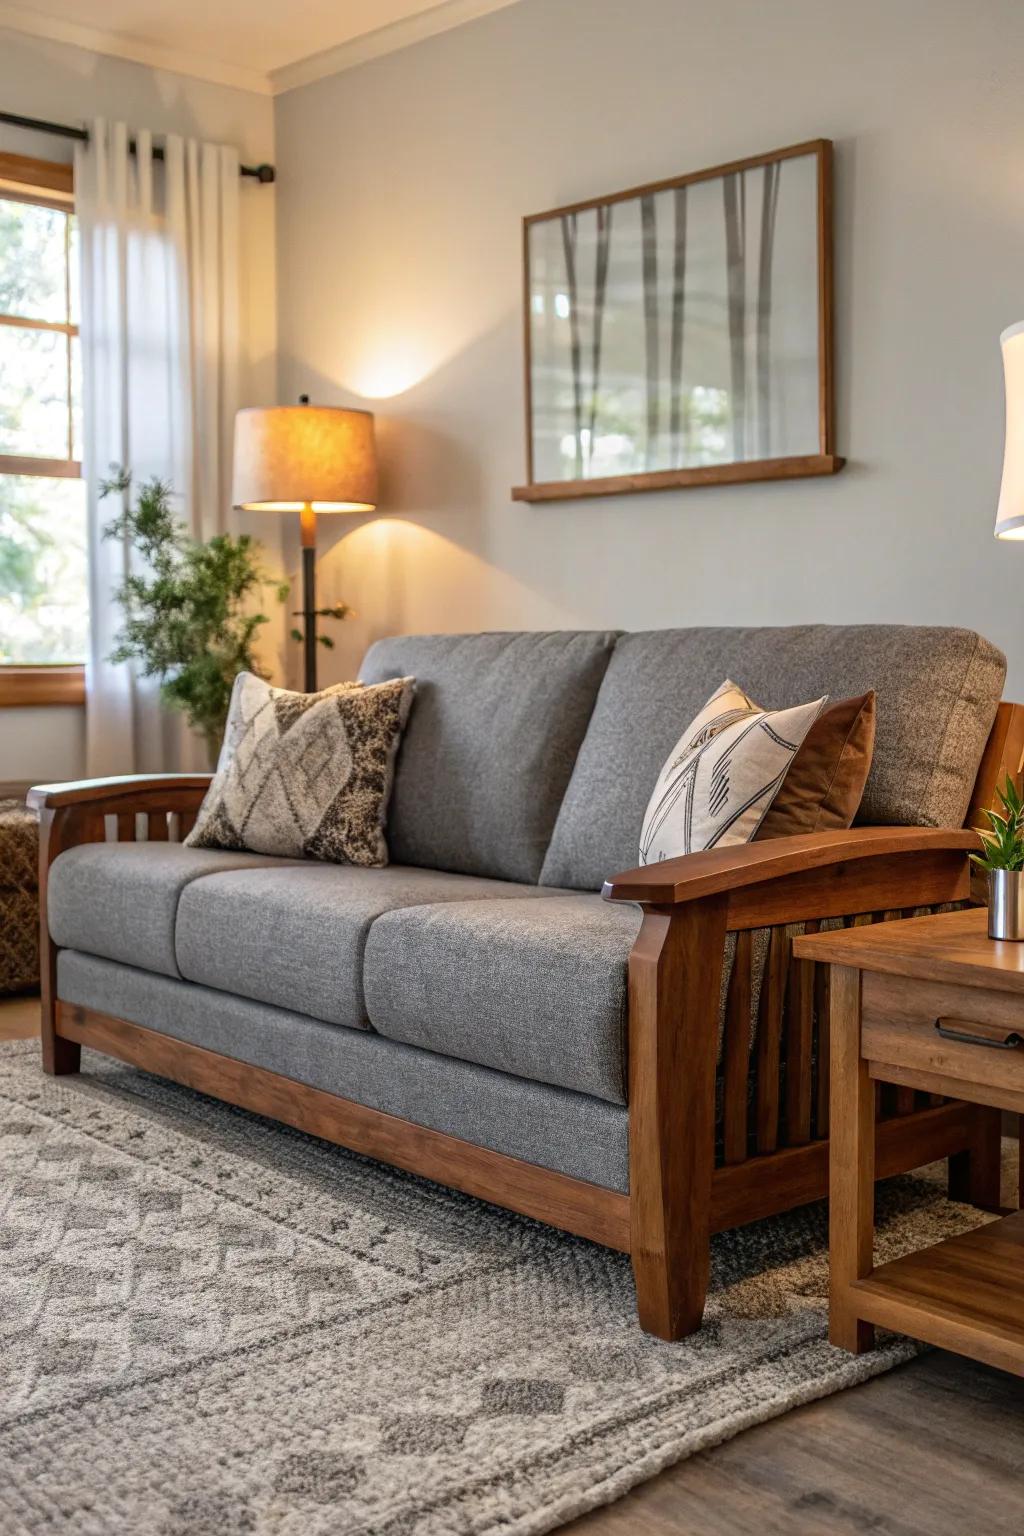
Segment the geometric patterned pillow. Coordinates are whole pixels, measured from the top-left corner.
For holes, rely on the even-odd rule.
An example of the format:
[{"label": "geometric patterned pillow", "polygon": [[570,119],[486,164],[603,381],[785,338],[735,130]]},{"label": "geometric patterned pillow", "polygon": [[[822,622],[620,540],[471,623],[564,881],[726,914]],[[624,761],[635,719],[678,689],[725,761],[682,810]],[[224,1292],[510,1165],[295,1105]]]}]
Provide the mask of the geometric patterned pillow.
[{"label": "geometric patterned pillow", "polygon": [[185,840],[186,846],[231,849],[373,867],[387,865],[388,853],[384,830],[397,750],[414,694],[414,679],[404,678],[370,686],[346,682],[309,695],[274,687],[252,674],[242,673],[235,679],[224,738],[217,768],[194,827]]},{"label": "geometric patterned pillow", "polygon": [[828,695],[811,703],[780,711],[762,711],[734,682],[725,681],[683,733],[661,771],[644,817],[640,846],[640,861],[643,865],[700,850],[749,842],[757,831],[807,733],[824,706]]}]

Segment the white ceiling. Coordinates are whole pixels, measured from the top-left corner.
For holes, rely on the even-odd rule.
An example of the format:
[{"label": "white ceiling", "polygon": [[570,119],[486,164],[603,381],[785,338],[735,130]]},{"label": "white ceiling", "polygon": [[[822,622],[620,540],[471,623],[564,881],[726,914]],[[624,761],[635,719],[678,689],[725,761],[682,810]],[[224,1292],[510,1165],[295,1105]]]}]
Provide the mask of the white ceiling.
[{"label": "white ceiling", "polygon": [[290,0],[146,0],[0,0],[0,27],[80,46],[105,54],[269,94],[311,81],[510,4],[515,0]]}]

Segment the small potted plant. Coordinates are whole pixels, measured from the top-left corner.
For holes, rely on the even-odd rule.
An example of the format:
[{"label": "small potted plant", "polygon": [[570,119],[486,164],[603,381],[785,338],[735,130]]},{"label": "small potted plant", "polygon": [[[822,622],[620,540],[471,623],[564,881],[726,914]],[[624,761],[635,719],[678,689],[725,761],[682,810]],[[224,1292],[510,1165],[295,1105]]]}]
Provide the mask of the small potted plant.
[{"label": "small potted plant", "polygon": [[988,932],[991,939],[1024,941],[1024,801],[1013,779],[1007,774],[1003,784],[995,791],[1001,810],[987,809],[984,813],[990,824],[990,830],[979,830],[984,852],[971,855],[972,861],[986,872],[988,892]]}]

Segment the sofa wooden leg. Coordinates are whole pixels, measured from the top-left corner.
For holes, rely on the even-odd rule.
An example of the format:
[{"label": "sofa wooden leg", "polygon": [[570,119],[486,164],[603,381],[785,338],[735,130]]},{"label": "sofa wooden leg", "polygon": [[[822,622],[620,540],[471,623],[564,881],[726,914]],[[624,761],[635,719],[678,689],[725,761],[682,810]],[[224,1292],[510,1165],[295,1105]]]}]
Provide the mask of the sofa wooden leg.
[{"label": "sofa wooden leg", "polygon": [[44,1034],[42,1040],[42,1065],[46,1073],[56,1076],[73,1074],[79,1072],[81,1059],[81,1046],[75,1042],[69,1041],[52,1033],[48,1035]]},{"label": "sofa wooden leg", "polygon": [[42,1063],[44,1072],[56,1076],[76,1073],[80,1070],[81,1046],[77,1043],[59,1036],[56,1031],[57,986],[56,979],[56,949],[49,937],[44,909],[41,927],[40,953],[41,957],[41,1017],[40,1028]]},{"label": "sofa wooden leg", "polygon": [[725,939],[726,900],[715,896],[668,911],[648,908],[630,959],[630,1189],[631,1253],[641,1328],[659,1338],[676,1341],[701,1325],[710,1267],[710,1207],[714,1154],[715,1073],[720,989]]},{"label": "sofa wooden leg", "polygon": [[1001,1208],[1001,1111],[979,1104],[971,1109],[972,1138],[970,1147],[948,1158],[948,1187],[950,1198],[988,1210],[997,1211]]},{"label": "sofa wooden leg", "polygon": [[56,1034],[56,979],[55,952],[47,937],[43,950],[44,961],[41,980],[41,1022],[40,1031],[42,1067],[47,1074],[55,1076],[68,1075],[79,1072],[81,1059],[81,1045]]},{"label": "sofa wooden leg", "polygon": [[102,816],[91,815],[74,809],[55,810],[44,806],[39,813],[39,938],[41,1007],[41,1053],[43,1071],[54,1076],[77,1073],[80,1069],[81,1045],[56,1035],[57,976],[57,948],[50,938],[48,920],[48,887],[50,865],[63,850],[77,841],[86,842],[103,841],[104,823]]}]

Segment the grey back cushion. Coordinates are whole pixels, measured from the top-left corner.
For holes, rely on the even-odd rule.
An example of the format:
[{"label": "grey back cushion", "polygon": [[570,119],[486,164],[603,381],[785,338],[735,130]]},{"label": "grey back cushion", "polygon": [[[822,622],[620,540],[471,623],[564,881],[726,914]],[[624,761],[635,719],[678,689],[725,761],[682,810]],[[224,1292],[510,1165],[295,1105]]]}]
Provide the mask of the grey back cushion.
[{"label": "grey back cushion", "polygon": [[952,628],[877,625],[851,626],[811,625],[780,628],[710,628],[656,631],[622,636],[608,668],[543,867],[542,884],[595,890],[610,875],[636,866],[642,817],[660,768],[683,729],[722,680],[730,677],[766,708],[784,708],[827,694],[836,699],[877,690],[877,732],[872,766],[857,821],[863,823],[954,827],[963,824],[979,763],[1002,691],[1006,658],[975,632]]},{"label": "grey back cushion", "polygon": [[398,637],[377,642],[365,656],[359,678],[369,684],[404,675],[416,678],[416,695],[399,752],[386,834],[393,862],[527,882],[537,882],[558,812],[616,639],[615,632],[546,632]]}]

